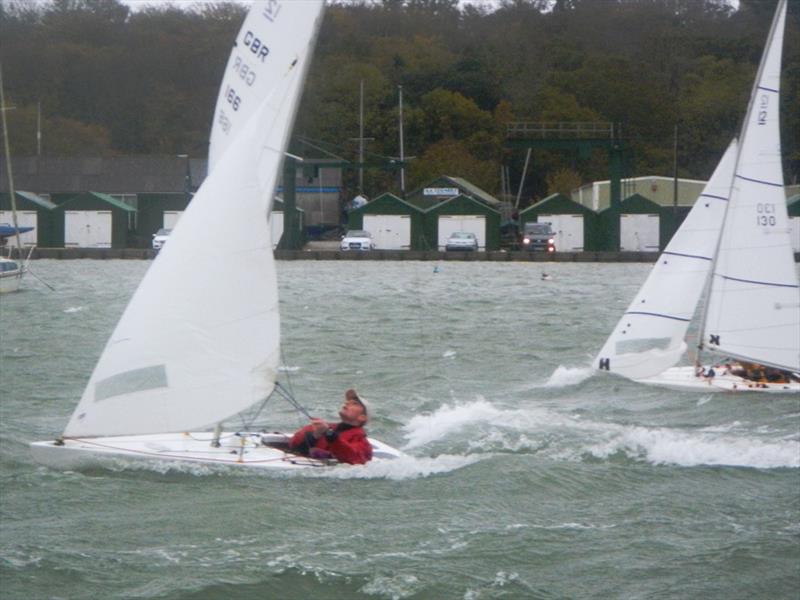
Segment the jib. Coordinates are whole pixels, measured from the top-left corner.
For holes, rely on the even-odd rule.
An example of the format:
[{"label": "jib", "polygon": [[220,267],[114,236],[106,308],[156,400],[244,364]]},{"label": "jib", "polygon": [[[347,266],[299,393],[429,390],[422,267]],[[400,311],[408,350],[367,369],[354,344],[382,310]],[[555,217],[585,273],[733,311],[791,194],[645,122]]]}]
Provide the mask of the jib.
[{"label": "jib", "polygon": [[260,39],[255,36],[249,29],[244,36],[244,43],[250,50],[258,58],[263,62],[269,53],[269,48],[262,43]]}]

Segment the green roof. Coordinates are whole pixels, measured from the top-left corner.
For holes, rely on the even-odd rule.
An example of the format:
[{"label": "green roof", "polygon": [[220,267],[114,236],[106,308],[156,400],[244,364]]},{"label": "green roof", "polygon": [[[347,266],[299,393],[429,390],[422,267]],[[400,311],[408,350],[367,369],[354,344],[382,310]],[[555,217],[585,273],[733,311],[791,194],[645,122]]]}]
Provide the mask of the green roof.
[{"label": "green roof", "polygon": [[57,205],[50,201],[32,192],[17,190],[16,194],[45,209],[50,210],[55,209]]},{"label": "green roof", "polygon": [[467,180],[459,177],[445,176],[448,179],[478,199],[492,206],[500,205],[500,201],[496,198]]},{"label": "green roof", "polygon": [[102,193],[98,192],[90,191],[88,193],[116,207],[124,210],[128,212],[137,212],[136,208],[133,207],[107,194]]}]

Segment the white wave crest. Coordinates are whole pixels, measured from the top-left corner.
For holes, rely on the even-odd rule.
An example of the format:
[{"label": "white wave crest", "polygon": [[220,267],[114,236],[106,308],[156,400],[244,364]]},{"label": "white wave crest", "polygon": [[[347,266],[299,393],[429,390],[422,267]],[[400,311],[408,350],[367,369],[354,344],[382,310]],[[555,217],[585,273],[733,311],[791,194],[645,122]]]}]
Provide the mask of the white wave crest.
[{"label": "white wave crest", "polygon": [[318,477],[338,479],[378,479],[401,480],[417,479],[439,474],[447,473],[464,467],[479,461],[482,457],[476,456],[442,455],[435,457],[415,457],[407,455],[389,461],[371,462],[364,465],[342,465],[327,469],[315,469],[301,472],[310,477]]},{"label": "white wave crest", "polygon": [[566,367],[560,365],[552,374],[543,387],[563,387],[577,385],[589,378],[594,374],[594,370],[590,367]]},{"label": "white wave crest", "polygon": [[441,407],[432,414],[414,416],[404,427],[408,441],[404,449],[411,449],[419,447],[458,431],[467,426],[474,423],[483,423],[494,420],[503,413],[484,399],[474,402],[465,404],[445,405]]},{"label": "white wave crest", "polygon": [[749,436],[738,437],[721,435],[708,432],[695,432],[677,431],[660,428],[652,429],[641,427],[626,428],[607,442],[594,445],[588,449],[591,454],[600,458],[606,458],[618,452],[622,452],[658,465],[670,464],[682,466],[694,466],[709,465],[746,467],[767,469],[776,468],[800,468],[800,442],[794,440],[766,441]]}]

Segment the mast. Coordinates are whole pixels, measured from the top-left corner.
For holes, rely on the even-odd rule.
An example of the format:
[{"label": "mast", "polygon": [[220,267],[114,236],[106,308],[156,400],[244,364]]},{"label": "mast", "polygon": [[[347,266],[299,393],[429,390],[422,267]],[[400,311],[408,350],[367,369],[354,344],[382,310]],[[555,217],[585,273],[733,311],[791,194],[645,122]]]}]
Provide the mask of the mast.
[{"label": "mast", "polygon": [[403,100],[402,85],[398,85],[399,97],[399,148],[400,154],[399,156],[401,165],[400,172],[400,177],[401,197],[405,199],[405,179],[404,156],[404,142],[403,119]]},{"label": "mast", "polygon": [[9,180],[9,189],[12,212],[12,219],[18,251],[21,253],[21,244],[18,224],[15,191],[13,180],[13,173],[11,163],[11,158],[6,113],[7,108],[5,102],[3,81],[2,78],[2,66],[0,63],[0,111],[2,118],[4,145],[6,159],[8,182]]},{"label": "mast", "polygon": [[363,177],[364,143],[364,82],[362,78],[360,82],[359,118],[359,180],[358,185],[360,193],[363,193]]}]

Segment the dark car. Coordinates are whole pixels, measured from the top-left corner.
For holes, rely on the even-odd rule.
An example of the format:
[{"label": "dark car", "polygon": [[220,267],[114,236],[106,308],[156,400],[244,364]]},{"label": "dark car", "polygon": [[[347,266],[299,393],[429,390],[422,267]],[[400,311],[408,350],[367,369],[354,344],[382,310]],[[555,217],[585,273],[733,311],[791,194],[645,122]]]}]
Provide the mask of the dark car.
[{"label": "dark car", "polygon": [[530,251],[534,251],[555,252],[555,235],[549,223],[529,222],[524,225],[522,240],[522,249]]}]

